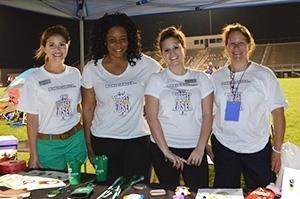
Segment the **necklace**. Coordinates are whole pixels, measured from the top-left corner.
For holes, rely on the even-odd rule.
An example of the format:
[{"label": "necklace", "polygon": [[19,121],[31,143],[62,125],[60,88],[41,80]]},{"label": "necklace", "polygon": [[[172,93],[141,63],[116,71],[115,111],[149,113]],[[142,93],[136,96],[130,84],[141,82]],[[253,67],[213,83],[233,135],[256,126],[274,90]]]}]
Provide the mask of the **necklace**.
[{"label": "necklace", "polygon": [[240,78],[237,83],[237,85],[235,88],[235,74],[236,73],[232,72],[231,67],[229,64],[230,74],[230,83],[229,83],[230,85],[231,93],[233,97],[233,100],[236,101],[237,99],[237,95],[239,86],[243,78],[245,73],[248,68],[248,67],[251,63],[252,62],[248,62],[245,69],[242,74]]}]

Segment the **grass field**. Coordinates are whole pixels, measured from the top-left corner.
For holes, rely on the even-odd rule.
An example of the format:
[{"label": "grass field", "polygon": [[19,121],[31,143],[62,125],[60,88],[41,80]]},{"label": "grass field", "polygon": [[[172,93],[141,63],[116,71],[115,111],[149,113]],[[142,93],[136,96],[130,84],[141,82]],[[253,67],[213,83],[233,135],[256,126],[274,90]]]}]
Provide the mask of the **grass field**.
[{"label": "grass field", "polygon": [[[299,110],[300,104],[300,78],[290,78],[292,79],[286,78],[288,79],[280,79],[280,84],[288,101],[288,107],[286,111],[286,120],[287,124],[286,128],[285,141],[291,142],[300,146],[300,138],[299,133],[300,131],[297,125],[300,124],[300,108]],[[13,135],[20,140],[27,140],[26,131],[26,127],[11,128],[6,120],[2,119],[0,121],[0,135]],[[18,158],[26,160],[28,159],[28,153],[18,153]],[[87,173],[95,173],[93,168],[88,162],[87,167]],[[213,174],[213,168],[214,167],[210,166],[210,185],[212,184]],[[0,94],[3,92],[4,88],[0,88]]]}]

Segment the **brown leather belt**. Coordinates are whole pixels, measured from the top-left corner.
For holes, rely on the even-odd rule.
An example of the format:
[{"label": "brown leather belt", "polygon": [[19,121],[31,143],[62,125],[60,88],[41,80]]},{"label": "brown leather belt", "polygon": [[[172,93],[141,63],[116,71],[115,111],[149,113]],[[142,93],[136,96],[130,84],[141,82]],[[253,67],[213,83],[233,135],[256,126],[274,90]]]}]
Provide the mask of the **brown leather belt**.
[{"label": "brown leather belt", "polygon": [[77,132],[83,128],[81,124],[79,122],[77,125],[72,128],[68,131],[64,133],[56,135],[49,134],[43,133],[38,133],[37,136],[38,139],[49,140],[65,140],[69,138],[75,134],[77,133],[75,132]]}]

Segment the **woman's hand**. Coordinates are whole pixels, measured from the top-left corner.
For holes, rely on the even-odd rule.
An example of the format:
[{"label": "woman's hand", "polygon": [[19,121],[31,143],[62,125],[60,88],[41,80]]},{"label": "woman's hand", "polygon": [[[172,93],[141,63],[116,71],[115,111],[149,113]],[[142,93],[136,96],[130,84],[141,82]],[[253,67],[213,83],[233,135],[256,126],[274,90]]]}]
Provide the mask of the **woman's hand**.
[{"label": "woman's hand", "polygon": [[273,172],[278,173],[281,167],[281,157],[280,153],[277,153],[273,151],[272,154],[271,167],[272,171],[275,171]]},{"label": "woman's hand", "polygon": [[35,169],[36,168],[41,168],[41,165],[40,164],[37,156],[34,156],[30,155],[28,162],[28,167],[31,168]]},{"label": "woman's hand", "polygon": [[200,164],[201,164],[204,152],[204,150],[202,150],[196,147],[192,152],[189,157],[187,161],[188,166],[189,165],[200,166]]},{"label": "woman's hand", "polygon": [[206,144],[206,150],[207,154],[210,158],[213,163],[214,157],[214,156],[211,145],[210,144]]},{"label": "woman's hand", "polygon": [[166,159],[166,161],[171,161],[169,162],[173,163],[173,167],[175,167],[178,171],[178,169],[183,170],[184,163],[186,163],[188,162],[184,159],[178,156],[170,151],[168,151],[164,153],[164,155]]},{"label": "woman's hand", "polygon": [[95,155],[91,146],[92,145],[88,145],[87,148],[88,156],[90,163],[94,166]]}]

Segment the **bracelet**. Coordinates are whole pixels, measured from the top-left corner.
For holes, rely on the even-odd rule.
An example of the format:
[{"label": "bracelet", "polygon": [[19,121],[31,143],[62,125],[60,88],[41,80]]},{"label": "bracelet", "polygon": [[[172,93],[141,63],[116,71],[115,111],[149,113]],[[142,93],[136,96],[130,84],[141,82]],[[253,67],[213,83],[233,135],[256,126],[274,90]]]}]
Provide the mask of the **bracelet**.
[{"label": "bracelet", "polygon": [[272,149],[275,153],[280,154],[282,152],[280,151],[275,149],[275,146],[272,146]]}]

